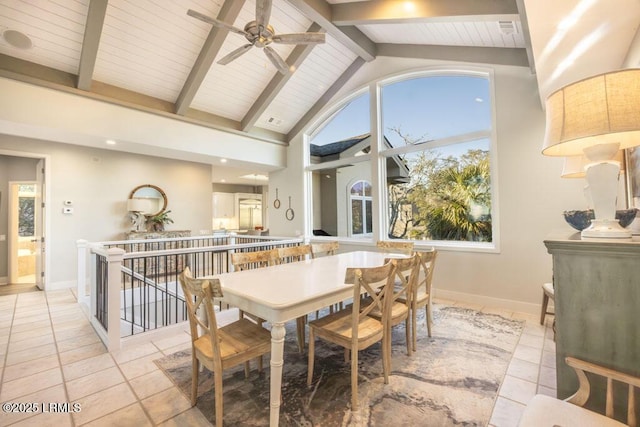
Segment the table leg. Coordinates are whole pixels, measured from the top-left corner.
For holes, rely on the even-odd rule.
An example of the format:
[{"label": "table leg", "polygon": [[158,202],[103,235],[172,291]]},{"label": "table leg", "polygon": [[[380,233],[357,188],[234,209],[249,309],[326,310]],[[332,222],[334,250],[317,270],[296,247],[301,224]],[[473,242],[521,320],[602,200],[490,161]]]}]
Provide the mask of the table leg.
[{"label": "table leg", "polygon": [[283,366],[285,328],[283,323],[273,323],[271,331],[271,338],[270,386],[270,427],[277,427],[279,423],[279,413],[281,401],[281,389]]}]

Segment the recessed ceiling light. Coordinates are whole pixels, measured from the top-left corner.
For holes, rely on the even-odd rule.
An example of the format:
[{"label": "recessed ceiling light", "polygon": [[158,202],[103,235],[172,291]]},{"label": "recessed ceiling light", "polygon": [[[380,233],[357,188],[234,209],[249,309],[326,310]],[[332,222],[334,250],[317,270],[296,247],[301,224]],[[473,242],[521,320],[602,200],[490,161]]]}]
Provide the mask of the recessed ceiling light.
[{"label": "recessed ceiling light", "polygon": [[225,183],[226,181],[226,179],[221,179],[220,182]]},{"label": "recessed ceiling light", "polygon": [[227,163],[227,159],[223,158],[219,160],[221,161],[219,162],[223,163]]},{"label": "recessed ceiling light", "polygon": [[3,32],[3,37],[8,44],[16,48],[25,50],[30,49],[33,45],[31,39],[25,34],[17,30],[8,29]]},{"label": "recessed ceiling light", "polygon": [[116,141],[109,139],[111,140],[107,140],[105,141],[107,145],[116,145]]},{"label": "recessed ceiling light", "polygon": [[415,10],[415,5],[413,1],[405,1],[404,3],[404,7],[405,11],[410,12],[414,12]]}]

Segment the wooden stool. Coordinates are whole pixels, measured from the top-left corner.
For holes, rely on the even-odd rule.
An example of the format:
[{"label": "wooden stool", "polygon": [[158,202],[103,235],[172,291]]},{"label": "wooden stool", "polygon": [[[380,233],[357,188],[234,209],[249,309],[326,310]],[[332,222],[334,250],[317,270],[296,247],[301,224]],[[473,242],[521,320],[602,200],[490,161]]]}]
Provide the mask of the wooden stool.
[{"label": "wooden stool", "polygon": [[542,307],[541,311],[540,324],[542,325],[544,324],[545,316],[549,314],[553,315],[555,312],[547,311],[549,299],[554,300],[554,289],[552,283],[544,283],[542,286],[543,292]]}]

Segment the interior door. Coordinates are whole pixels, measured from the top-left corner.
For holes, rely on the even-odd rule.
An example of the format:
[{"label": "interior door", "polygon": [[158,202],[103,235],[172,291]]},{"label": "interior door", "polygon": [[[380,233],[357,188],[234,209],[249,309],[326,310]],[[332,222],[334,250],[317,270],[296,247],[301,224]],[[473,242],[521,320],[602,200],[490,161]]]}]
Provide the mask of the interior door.
[{"label": "interior door", "polygon": [[35,267],[36,284],[39,289],[45,290],[44,275],[45,234],[44,225],[44,208],[45,202],[44,198],[45,178],[44,170],[46,160],[42,159],[37,163],[36,170],[35,212],[35,229],[34,238],[36,247],[35,252]]}]

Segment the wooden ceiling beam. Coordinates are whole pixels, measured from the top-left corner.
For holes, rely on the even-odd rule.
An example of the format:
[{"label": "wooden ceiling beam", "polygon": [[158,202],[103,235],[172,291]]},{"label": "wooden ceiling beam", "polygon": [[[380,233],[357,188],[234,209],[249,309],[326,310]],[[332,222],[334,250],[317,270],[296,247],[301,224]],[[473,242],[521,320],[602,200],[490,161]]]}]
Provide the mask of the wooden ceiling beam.
[{"label": "wooden ceiling beam", "polygon": [[363,33],[355,27],[338,27],[332,21],[332,6],[324,0],[286,0],[291,4],[309,19],[317,23],[332,37],[336,39],[347,48],[363,59],[368,62],[374,60],[376,56],[376,45]]},{"label": "wooden ceiling beam", "polygon": [[525,0],[516,0],[518,10],[519,14],[526,51],[530,69],[532,74],[536,74],[535,58],[534,57],[530,34],[529,28],[524,1]]},{"label": "wooden ceiling beam", "polygon": [[[229,31],[225,29],[213,26],[178,97],[175,104],[175,113],[179,115],[183,115],[187,112],[201,85],[210,69],[224,42]],[[217,19],[221,21],[233,24],[240,12],[246,0],[226,0],[222,6],[218,14]]]},{"label": "wooden ceiling beam", "polygon": [[518,9],[515,0],[485,0],[481,1],[475,0],[428,0],[407,2],[392,0],[374,0],[334,4],[330,7],[333,24],[340,26],[351,25],[349,26],[376,24],[407,23],[430,22],[444,20],[448,21],[453,20],[458,21],[466,19],[479,20],[512,20],[518,17]]},{"label": "wooden ceiling beam", "polygon": [[503,65],[527,67],[529,66],[526,50],[522,48],[469,47],[461,46],[446,46],[424,45],[402,44],[385,44],[378,44],[379,56],[425,59],[473,63]]},{"label": "wooden ceiling beam", "polygon": [[[242,120],[242,131],[248,131],[254,127],[256,122],[279,93],[304,61],[316,46],[315,44],[310,44],[306,45],[297,45],[286,59],[291,71],[286,74],[277,72],[265,88]],[[306,32],[323,32],[322,28],[317,23],[313,23]]]},{"label": "wooden ceiling beam", "polygon": [[98,52],[99,44],[105,19],[108,0],[91,0],[89,4],[81,53],[77,82],[77,88],[83,90],[90,91]]},{"label": "wooden ceiling beam", "polygon": [[250,132],[242,131],[240,122],[202,111],[189,109],[185,115],[176,115],[174,111],[174,104],[168,101],[97,81],[92,81],[92,91],[87,91],[76,88],[77,75],[65,72],[31,62],[5,55],[0,53],[0,76],[11,79],[72,94],[150,113],[181,121],[250,137],[267,142],[286,145],[286,135],[265,129],[255,128]]}]

